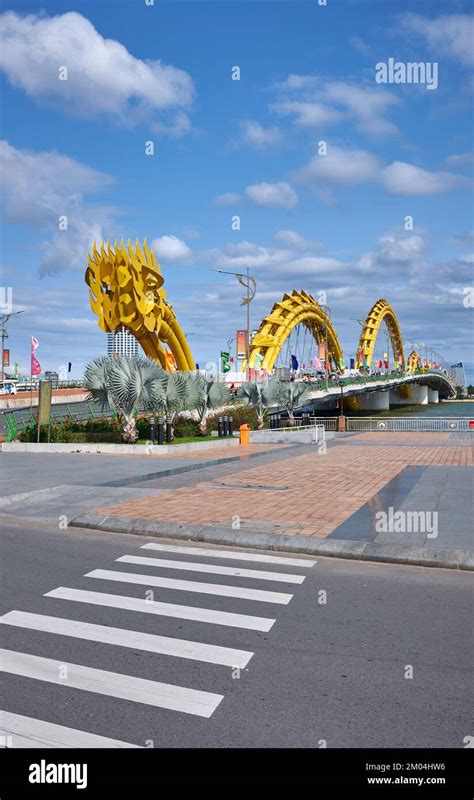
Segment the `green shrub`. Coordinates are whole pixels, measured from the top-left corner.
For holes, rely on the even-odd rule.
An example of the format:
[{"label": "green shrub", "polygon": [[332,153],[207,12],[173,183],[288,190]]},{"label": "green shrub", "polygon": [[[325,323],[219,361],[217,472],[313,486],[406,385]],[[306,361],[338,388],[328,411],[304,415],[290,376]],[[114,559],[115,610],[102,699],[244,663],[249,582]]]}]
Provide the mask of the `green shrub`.
[{"label": "green shrub", "polygon": [[233,423],[233,430],[237,432],[241,424],[249,424],[252,430],[257,428],[257,417],[255,409],[249,406],[242,405],[235,408],[229,407],[224,412],[208,416],[207,426],[209,431],[218,429],[218,417],[226,415],[232,417]]}]

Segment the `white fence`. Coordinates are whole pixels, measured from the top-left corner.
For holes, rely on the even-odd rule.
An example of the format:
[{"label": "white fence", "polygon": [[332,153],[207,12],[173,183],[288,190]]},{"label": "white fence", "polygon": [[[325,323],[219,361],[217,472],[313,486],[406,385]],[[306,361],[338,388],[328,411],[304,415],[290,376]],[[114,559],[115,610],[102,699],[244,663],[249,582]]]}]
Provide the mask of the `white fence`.
[{"label": "white fence", "polygon": [[425,417],[386,417],[382,418],[360,417],[346,417],[346,431],[379,431],[383,432],[392,431],[425,432],[435,431],[450,432],[474,430],[474,421],[467,418]]}]

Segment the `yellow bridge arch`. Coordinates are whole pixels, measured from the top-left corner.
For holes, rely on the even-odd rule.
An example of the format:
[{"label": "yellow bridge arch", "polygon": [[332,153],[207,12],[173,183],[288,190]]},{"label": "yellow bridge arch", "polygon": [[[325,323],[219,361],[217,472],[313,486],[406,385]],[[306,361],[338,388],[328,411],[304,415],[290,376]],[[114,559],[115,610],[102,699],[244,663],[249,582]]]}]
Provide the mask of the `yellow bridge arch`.
[{"label": "yellow bridge arch", "polygon": [[[269,315],[264,318],[257,333],[252,340],[249,352],[249,364],[250,368],[258,361],[260,368],[268,371],[272,370],[283,345],[291,332],[297,325],[304,324],[310,332],[318,344],[322,342],[327,343],[327,359],[334,368],[340,368],[343,358],[343,352],[331,320],[323,307],[317,303],[313,296],[303,291],[294,290],[291,294],[285,293],[281,301],[275,303]],[[246,360],[242,366],[242,371],[246,370],[247,364]]]},{"label": "yellow bridge arch", "polygon": [[377,337],[382,321],[385,321],[391,341],[395,362],[405,369],[405,360],[402,337],[397,317],[391,305],[384,299],[379,299],[373,306],[366,319],[360,336],[356,362],[356,366],[359,368],[365,364],[370,367]]}]

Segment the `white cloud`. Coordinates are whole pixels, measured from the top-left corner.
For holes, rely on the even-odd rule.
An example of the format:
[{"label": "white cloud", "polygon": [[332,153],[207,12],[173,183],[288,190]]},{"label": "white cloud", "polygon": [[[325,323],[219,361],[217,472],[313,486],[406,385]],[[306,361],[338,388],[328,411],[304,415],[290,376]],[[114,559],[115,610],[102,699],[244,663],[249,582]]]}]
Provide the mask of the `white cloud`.
[{"label": "white cloud", "polygon": [[241,131],[240,143],[249,145],[255,149],[261,150],[268,146],[276,144],[282,139],[281,131],[276,127],[264,128],[260,123],[254,120],[246,120],[240,123]]},{"label": "white cloud", "polygon": [[69,208],[78,207],[83,193],[97,192],[110,184],[113,178],[55,151],[37,153],[27,150],[18,150],[3,139],[0,143],[0,184],[4,198],[6,216],[8,221],[28,225],[44,226],[57,224],[59,215],[68,213]]},{"label": "white cloud", "polygon": [[458,154],[454,154],[447,157],[444,162],[448,167],[455,168],[460,168],[474,164],[474,152],[468,152],[466,153]]},{"label": "white cloud", "polygon": [[[0,16],[0,35],[2,39],[2,49],[0,53],[0,65],[13,85],[22,89],[31,97],[39,101],[85,117],[107,114],[128,125],[132,126],[160,111],[189,106],[193,97],[194,89],[191,77],[184,71],[156,60],[142,60],[135,57],[118,41],[103,38],[88,19],[75,11],[52,17],[37,15],[21,16],[13,12],[6,12]],[[66,66],[68,71],[68,80],[59,80],[59,68]]]},{"label": "white cloud", "polygon": [[158,258],[163,260],[172,262],[185,260],[191,256],[192,252],[188,245],[182,240],[173,235],[164,235],[152,241],[152,246]]},{"label": "white cloud", "polygon": [[431,172],[411,164],[395,161],[383,170],[383,183],[390,194],[401,196],[424,196],[435,195],[464,186],[469,185],[469,179],[447,172]]},{"label": "white cloud", "polygon": [[[10,222],[49,231],[52,238],[39,244],[41,255],[39,271],[41,275],[52,274],[69,269],[86,267],[87,252],[93,241],[105,238],[104,231],[112,228],[116,209],[84,204],[84,195],[99,191],[112,183],[112,177],[97,171],[75,160],[54,151],[37,153],[17,149],[3,140],[0,144],[0,171],[6,218]],[[59,229],[59,217],[67,217],[67,230]]]},{"label": "white cloud", "polygon": [[318,102],[286,100],[270,105],[270,109],[284,115],[295,115],[295,124],[303,128],[315,128],[340,121],[345,117],[340,111]]},{"label": "white cloud", "polygon": [[417,14],[409,13],[401,16],[400,20],[402,28],[406,31],[423,37],[436,56],[445,55],[457,60],[466,65],[474,65],[474,16],[465,14],[456,14],[440,16],[435,19],[429,19]]},{"label": "white cloud", "polygon": [[374,250],[362,254],[355,264],[362,272],[370,272],[377,271],[398,266],[407,268],[416,269],[424,264],[424,255],[426,248],[425,240],[420,235],[400,235],[395,232],[389,232],[379,237]]},{"label": "white cloud", "polygon": [[270,110],[286,115],[294,115],[296,126],[318,129],[322,127],[343,121],[353,121],[358,130],[373,135],[391,134],[397,132],[396,126],[385,118],[385,114],[393,107],[400,103],[400,99],[388,90],[370,86],[366,87],[343,81],[318,81],[312,76],[300,76],[292,75],[287,81],[277,84],[276,88],[280,94],[278,101],[270,106]]},{"label": "white cloud", "polygon": [[307,165],[299,170],[294,175],[294,179],[298,182],[311,185],[315,188],[327,186],[353,186],[364,182],[377,180],[380,174],[381,166],[377,158],[365,150],[349,150],[330,145],[326,155],[315,155]]},{"label": "white cloud", "polygon": [[228,192],[217,196],[214,200],[214,204],[218,206],[223,206],[232,205],[241,202],[241,195],[237,193]]},{"label": "white cloud", "polygon": [[364,88],[343,82],[327,83],[325,94],[328,100],[340,105],[354,117],[358,128],[366,133],[375,134],[387,134],[394,133],[398,130],[395,125],[384,118],[385,112],[400,102],[397,96],[387,91],[368,88]]},{"label": "white cloud", "polygon": [[288,210],[294,208],[297,204],[299,199],[296,193],[289,183],[285,182],[269,183],[264,182],[247,186],[244,193],[258,206],[275,207],[280,207]]},{"label": "white cloud", "polygon": [[191,122],[189,116],[183,112],[179,112],[171,117],[167,122],[155,122],[150,126],[150,130],[154,133],[171,137],[176,139],[181,138],[191,130]]},{"label": "white cloud", "polygon": [[302,236],[296,232],[291,230],[281,230],[274,235],[274,239],[288,246],[300,251],[310,251],[315,250],[320,251],[324,246],[320,243],[307,240]]}]

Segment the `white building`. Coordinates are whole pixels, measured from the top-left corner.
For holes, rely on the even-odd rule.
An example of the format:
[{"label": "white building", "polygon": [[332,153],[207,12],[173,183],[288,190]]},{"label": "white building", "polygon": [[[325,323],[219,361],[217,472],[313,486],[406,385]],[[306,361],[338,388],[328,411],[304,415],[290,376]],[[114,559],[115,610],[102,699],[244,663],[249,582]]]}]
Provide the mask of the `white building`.
[{"label": "white building", "polygon": [[112,356],[113,352],[130,357],[140,355],[142,352],[139,344],[136,338],[127,330],[123,330],[119,332],[107,334],[107,352],[108,356]]}]

